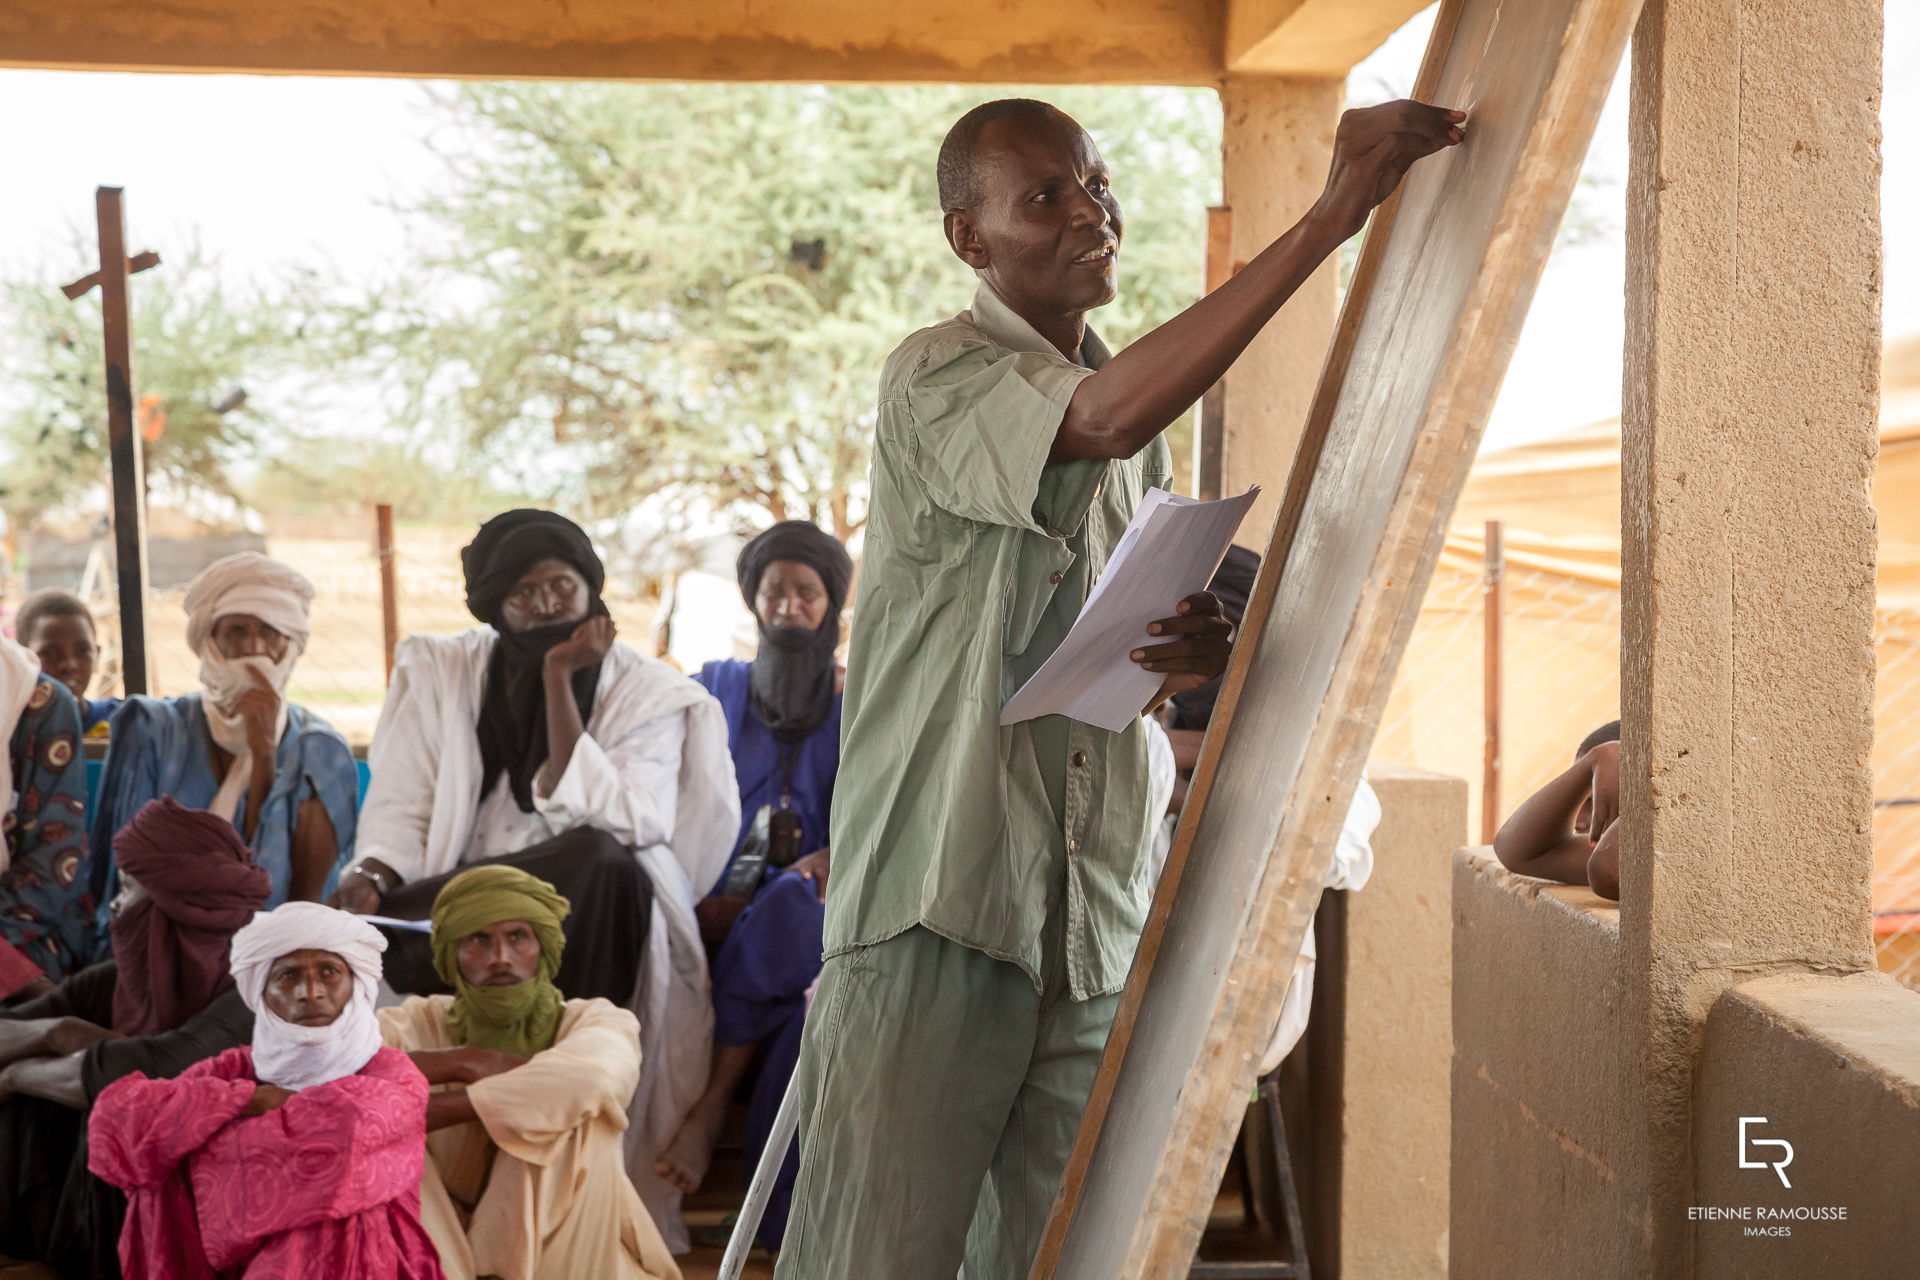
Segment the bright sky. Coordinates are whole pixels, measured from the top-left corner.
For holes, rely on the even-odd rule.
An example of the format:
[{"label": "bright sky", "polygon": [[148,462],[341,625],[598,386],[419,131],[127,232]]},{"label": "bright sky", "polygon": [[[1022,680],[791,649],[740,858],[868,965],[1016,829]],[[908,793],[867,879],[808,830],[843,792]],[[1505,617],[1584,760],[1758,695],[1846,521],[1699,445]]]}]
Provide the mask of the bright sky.
[{"label": "bright sky", "polygon": [[[131,250],[180,246],[195,235],[236,276],[268,276],[290,265],[333,265],[355,278],[405,261],[401,223],[386,210],[431,180],[430,119],[417,81],[0,71],[0,118],[35,124],[0,132],[0,168],[10,188],[0,203],[0,278],[76,277],[91,265],[70,247],[75,227],[91,239],[92,191],[100,183],[127,187]],[[1520,442],[1613,414],[1619,406],[1626,145],[1624,71],[1596,135],[1580,200],[1605,230],[1595,242],[1560,249],[1546,271],[1489,431],[1488,447]],[[1883,224],[1887,231],[1885,321],[1889,335],[1920,329],[1920,4],[1887,6]],[[1411,24],[1357,70],[1348,89],[1354,101],[1374,101],[1409,89],[1427,35],[1425,18]]]}]

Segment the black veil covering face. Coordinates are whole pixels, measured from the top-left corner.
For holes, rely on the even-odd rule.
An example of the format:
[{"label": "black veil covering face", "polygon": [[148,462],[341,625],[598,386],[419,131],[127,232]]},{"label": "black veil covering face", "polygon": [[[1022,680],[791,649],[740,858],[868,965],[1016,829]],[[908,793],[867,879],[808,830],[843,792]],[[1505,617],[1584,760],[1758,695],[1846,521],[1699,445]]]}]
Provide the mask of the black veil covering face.
[{"label": "black veil covering face", "polygon": [[[1242,622],[1261,563],[1261,556],[1238,544],[1230,546],[1207,589],[1220,600],[1222,613],[1237,629]],[[1174,695],[1170,700],[1173,708],[1172,728],[1179,730],[1205,730],[1210,722],[1224,678],[1219,677],[1195,689]]]},{"label": "black veil covering face", "polygon": [[[754,612],[761,641],[750,674],[750,706],[780,743],[797,743],[812,734],[831,714],[836,682],[835,652],[838,644],[840,620],[852,574],[852,560],[840,542],[808,521],[782,521],[755,538],[742,551],[737,564],[737,581],[748,608]],[[804,564],[818,572],[828,594],[828,606],[820,626],[812,629],[773,626],[758,616],[756,600],[762,575],[776,560]]]},{"label": "black veil covering face", "polygon": [[[482,759],[481,795],[490,793],[497,777],[504,771],[519,809],[533,812],[533,780],[548,754],[542,663],[548,651],[572,635],[578,621],[514,631],[502,625],[501,610],[508,595],[528,570],[544,559],[560,559],[582,574],[590,593],[587,617],[607,615],[602,598],[606,572],[584,529],[555,512],[519,508],[488,520],[461,554],[468,610],[479,620],[494,628],[500,637],[489,660],[477,727]],[[571,687],[583,723],[590,719],[602,665],[597,663],[572,674]]]}]

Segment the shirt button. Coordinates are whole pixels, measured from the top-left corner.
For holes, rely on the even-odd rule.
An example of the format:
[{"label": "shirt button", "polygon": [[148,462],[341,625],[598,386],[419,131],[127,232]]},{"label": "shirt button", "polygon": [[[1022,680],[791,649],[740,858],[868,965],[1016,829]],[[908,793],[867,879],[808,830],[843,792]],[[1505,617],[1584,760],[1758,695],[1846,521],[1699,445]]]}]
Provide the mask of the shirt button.
[{"label": "shirt button", "polygon": [[1086,752],[1082,751],[1077,751],[1072,754],[1071,761],[1072,765],[1076,767],[1085,767],[1087,763],[1088,759]]},{"label": "shirt button", "polygon": [[1049,582],[1053,585],[1058,585],[1064,580],[1064,574],[1058,570],[1049,575]]},{"label": "shirt button", "polygon": [[1069,839],[1066,844],[1066,852],[1070,855],[1076,854],[1078,850],[1078,844],[1076,839]]}]

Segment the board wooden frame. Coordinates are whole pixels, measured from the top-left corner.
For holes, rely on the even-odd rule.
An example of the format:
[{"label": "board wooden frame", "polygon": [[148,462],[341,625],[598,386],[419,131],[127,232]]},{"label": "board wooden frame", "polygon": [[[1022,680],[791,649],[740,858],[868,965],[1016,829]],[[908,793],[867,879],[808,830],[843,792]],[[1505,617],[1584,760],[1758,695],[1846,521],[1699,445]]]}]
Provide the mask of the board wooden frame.
[{"label": "board wooden frame", "polygon": [[[1421,163],[1374,216],[1293,464],[1290,478],[1189,795],[1031,1277],[1032,1280],[1163,1280],[1186,1276],[1232,1146],[1339,833],[1445,534],[1641,0],[1444,0],[1413,96],[1431,102],[1449,87],[1487,90],[1450,103],[1470,112],[1463,146]],[[1336,659],[1317,700],[1302,697],[1284,707],[1311,723],[1289,784],[1260,801],[1272,821],[1258,840],[1248,840],[1244,791],[1248,767],[1268,744],[1235,722],[1257,658],[1284,643],[1282,628],[1268,628],[1276,601],[1337,518],[1312,523],[1316,487],[1356,483],[1326,446],[1339,421],[1350,435],[1367,412],[1347,382],[1372,312],[1379,305],[1385,331],[1366,354],[1379,366],[1402,330],[1430,317],[1395,309],[1418,286],[1381,278],[1397,237],[1442,254],[1448,247],[1428,243],[1429,224],[1398,225],[1408,199],[1435,201],[1450,181],[1472,193],[1474,143],[1504,128],[1512,149],[1511,174],[1491,195],[1485,242],[1458,249],[1471,272],[1458,312],[1445,325],[1444,358],[1420,387],[1413,438],[1383,445],[1405,451],[1376,545],[1339,641]],[[1169,935],[1234,928],[1230,956],[1209,990],[1174,989],[1164,976],[1193,961]],[[1202,875],[1228,868],[1248,882],[1239,919],[1195,918],[1187,878],[1201,846]],[[1203,1002],[1207,1028],[1201,1042],[1186,1048],[1134,1042],[1142,1020],[1177,1001]],[[1545,71],[1529,117],[1489,85],[1502,69],[1489,54],[1539,55]],[[1126,1112],[1142,1073],[1138,1061],[1161,1051],[1184,1063],[1184,1078],[1137,1086],[1175,1099],[1167,1117]],[[1514,33],[1562,13],[1551,29],[1559,41],[1514,45]],[[1242,830],[1215,831],[1210,807],[1239,805]]]}]

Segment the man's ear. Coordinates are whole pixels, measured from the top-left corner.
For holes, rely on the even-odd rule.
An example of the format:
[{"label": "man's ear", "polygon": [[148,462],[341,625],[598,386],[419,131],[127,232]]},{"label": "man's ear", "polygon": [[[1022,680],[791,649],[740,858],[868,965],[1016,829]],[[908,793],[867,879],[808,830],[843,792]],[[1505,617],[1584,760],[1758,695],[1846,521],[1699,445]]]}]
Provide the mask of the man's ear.
[{"label": "man's ear", "polygon": [[975,226],[972,211],[963,209],[947,210],[944,216],[944,229],[949,245],[960,259],[975,270],[983,270],[990,265],[990,256]]}]

